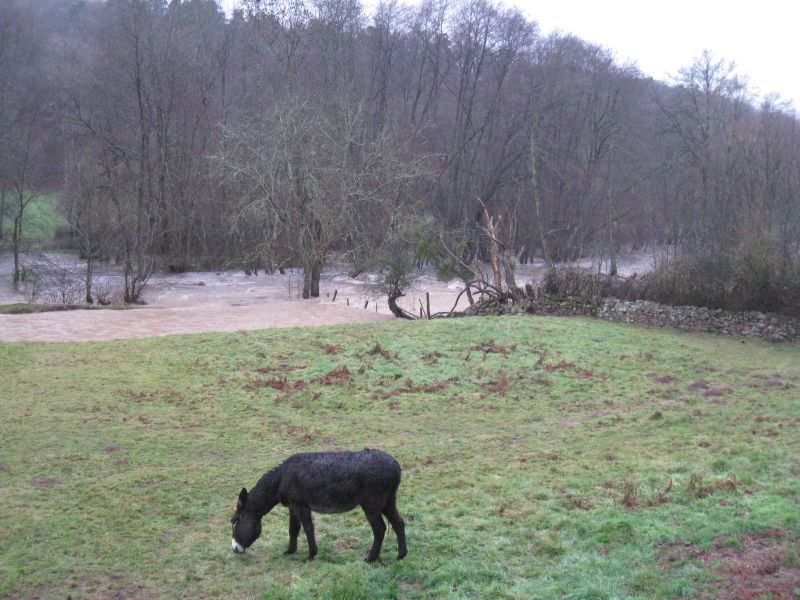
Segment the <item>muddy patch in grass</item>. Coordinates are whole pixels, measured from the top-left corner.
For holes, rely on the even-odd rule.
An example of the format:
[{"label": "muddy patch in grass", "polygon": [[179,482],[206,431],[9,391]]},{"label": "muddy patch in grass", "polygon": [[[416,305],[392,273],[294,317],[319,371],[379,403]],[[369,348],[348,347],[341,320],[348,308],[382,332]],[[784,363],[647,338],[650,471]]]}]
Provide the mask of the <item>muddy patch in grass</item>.
[{"label": "muddy patch in grass", "polygon": [[160,597],[158,593],[140,584],[123,581],[121,576],[115,574],[107,575],[107,581],[67,581],[63,585],[53,589],[35,589],[25,594],[13,594],[8,596],[9,600],[41,600],[53,598],[63,598],[70,600],[80,598],[90,600],[123,600],[133,598],[144,600],[154,600]]},{"label": "muddy patch in grass", "polygon": [[800,587],[800,560],[798,556],[798,535],[791,532],[778,529],[770,529],[759,533],[749,534],[736,538],[725,535],[718,536],[712,549],[707,551],[686,543],[670,544],[664,552],[664,559],[670,563],[677,562],[685,558],[694,558],[716,575],[716,580],[697,596],[704,600],[753,600],[757,599],[790,600],[797,598],[797,591]]},{"label": "muddy patch in grass", "polygon": [[700,395],[704,397],[719,397],[732,394],[734,390],[730,387],[726,386],[721,386],[723,387],[709,388],[704,390]]},{"label": "muddy patch in grass", "polygon": [[709,382],[703,379],[699,379],[688,386],[688,390],[704,390],[710,388]]},{"label": "muddy patch in grass", "polygon": [[42,478],[36,478],[31,481],[31,485],[36,488],[43,489],[50,488],[62,482],[59,479],[53,476],[50,476]]}]

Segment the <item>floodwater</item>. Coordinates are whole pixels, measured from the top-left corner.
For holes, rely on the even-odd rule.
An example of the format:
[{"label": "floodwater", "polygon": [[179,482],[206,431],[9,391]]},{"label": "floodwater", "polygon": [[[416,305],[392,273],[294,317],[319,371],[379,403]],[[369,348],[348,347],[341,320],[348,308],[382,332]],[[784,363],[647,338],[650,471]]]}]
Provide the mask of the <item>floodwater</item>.
[{"label": "floodwater", "polygon": [[[374,289],[375,274],[363,274],[355,279],[329,269],[324,273],[320,285],[320,298],[301,300],[302,278],[299,271],[287,271],[286,275],[246,275],[241,272],[197,272],[178,274],[159,274],[151,279],[144,293],[145,305],[127,310],[78,310],[19,315],[0,315],[0,341],[83,341],[134,338],[203,332],[223,332],[275,328],[393,320],[385,297]],[[451,310],[464,286],[459,281],[441,282],[432,273],[424,272],[416,280],[413,289],[397,302],[401,307],[416,314],[430,301],[431,313]],[[0,257],[0,304],[25,302],[24,295],[16,291],[10,283],[13,264],[10,254],[4,252]],[[95,286],[122,287],[122,278],[114,265],[99,265],[95,272]],[[539,282],[545,271],[544,262],[538,261],[531,264],[518,266],[516,276],[518,285]],[[620,275],[649,270],[649,258],[641,253],[619,259]],[[67,255],[59,255],[60,264],[67,264],[79,273],[82,267],[80,261]],[[456,308],[463,309],[468,303],[463,295]]]}]

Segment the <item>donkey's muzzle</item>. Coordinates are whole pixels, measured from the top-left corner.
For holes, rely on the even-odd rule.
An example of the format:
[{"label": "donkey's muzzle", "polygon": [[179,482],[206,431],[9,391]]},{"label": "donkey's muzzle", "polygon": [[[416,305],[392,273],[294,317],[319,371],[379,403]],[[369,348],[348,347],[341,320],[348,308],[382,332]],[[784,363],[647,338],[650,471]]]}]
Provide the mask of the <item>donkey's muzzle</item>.
[{"label": "donkey's muzzle", "polygon": [[235,539],[231,539],[231,550],[235,553],[243,553],[245,552],[245,548],[240,545]]}]

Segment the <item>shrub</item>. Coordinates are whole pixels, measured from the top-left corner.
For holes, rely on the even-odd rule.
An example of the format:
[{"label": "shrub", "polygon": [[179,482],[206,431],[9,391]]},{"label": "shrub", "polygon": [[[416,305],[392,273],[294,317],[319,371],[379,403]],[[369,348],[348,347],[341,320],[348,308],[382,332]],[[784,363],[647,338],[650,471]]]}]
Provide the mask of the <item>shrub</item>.
[{"label": "shrub", "polygon": [[643,276],[622,278],[575,267],[559,268],[548,273],[543,284],[544,292],[552,295],[588,299],[603,297],[613,297],[625,300],[648,300],[671,305],[689,305],[738,311],[754,310],[800,316],[800,256],[785,256],[772,239],[765,235],[754,235],[744,239],[730,251],[714,247],[693,247]]}]

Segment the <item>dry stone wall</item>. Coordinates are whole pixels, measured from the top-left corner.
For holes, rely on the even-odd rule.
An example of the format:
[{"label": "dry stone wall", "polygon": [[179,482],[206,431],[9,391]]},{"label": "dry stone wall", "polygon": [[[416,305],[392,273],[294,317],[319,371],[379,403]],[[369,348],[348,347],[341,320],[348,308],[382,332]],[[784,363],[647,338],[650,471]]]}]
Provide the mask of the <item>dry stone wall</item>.
[{"label": "dry stone wall", "polygon": [[652,326],[669,326],[692,331],[718,332],[733,335],[758,337],[774,341],[792,340],[800,337],[800,320],[788,317],[757,312],[730,312],[718,309],[688,306],[670,306],[648,301],[623,301],[615,299],[605,299],[598,308],[596,315],[600,318],[613,321],[642,324]]},{"label": "dry stone wall", "polygon": [[714,332],[732,335],[757,337],[773,341],[786,341],[800,338],[800,320],[794,318],[757,312],[732,312],[716,309],[688,306],[670,306],[648,301],[627,301],[611,298],[588,301],[573,298],[557,299],[544,297],[533,301],[525,301],[516,307],[516,311],[534,314],[565,315],[589,315],[611,321],[638,324],[647,326],[670,327],[691,331]]}]

